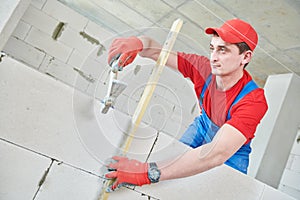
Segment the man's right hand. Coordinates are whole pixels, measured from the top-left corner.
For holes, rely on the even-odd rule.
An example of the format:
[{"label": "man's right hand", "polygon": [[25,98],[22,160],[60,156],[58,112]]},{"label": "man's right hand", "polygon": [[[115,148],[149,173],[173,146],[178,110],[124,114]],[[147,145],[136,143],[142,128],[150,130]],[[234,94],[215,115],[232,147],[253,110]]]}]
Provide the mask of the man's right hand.
[{"label": "man's right hand", "polygon": [[139,52],[143,50],[143,44],[141,40],[136,37],[132,36],[133,37],[125,38],[119,38],[114,40],[111,45],[109,50],[108,59],[108,64],[111,65],[115,60],[119,58],[119,61],[118,66],[120,67],[124,67],[129,64],[132,63],[135,58]]}]

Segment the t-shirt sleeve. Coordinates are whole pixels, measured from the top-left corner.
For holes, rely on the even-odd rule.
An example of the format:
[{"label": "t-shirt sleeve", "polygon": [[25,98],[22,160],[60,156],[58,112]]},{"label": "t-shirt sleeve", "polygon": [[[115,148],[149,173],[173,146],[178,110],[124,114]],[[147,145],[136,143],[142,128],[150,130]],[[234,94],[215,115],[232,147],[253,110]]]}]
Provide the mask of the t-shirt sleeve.
[{"label": "t-shirt sleeve", "polygon": [[178,52],[178,58],[177,56],[178,62],[178,68],[179,72],[181,72],[185,78],[189,78],[194,84],[194,86],[197,96],[199,97],[202,88],[206,79],[209,75],[211,73],[210,62],[208,58],[207,57],[194,54],[186,54],[182,52]]},{"label": "t-shirt sleeve", "polygon": [[235,105],[233,106],[230,115],[231,113],[231,119],[226,122],[226,123],[231,125],[240,131],[247,139],[246,143],[248,143],[254,136],[257,127],[261,120],[265,114],[268,108],[263,89],[255,89],[257,90],[253,91],[247,95]]}]

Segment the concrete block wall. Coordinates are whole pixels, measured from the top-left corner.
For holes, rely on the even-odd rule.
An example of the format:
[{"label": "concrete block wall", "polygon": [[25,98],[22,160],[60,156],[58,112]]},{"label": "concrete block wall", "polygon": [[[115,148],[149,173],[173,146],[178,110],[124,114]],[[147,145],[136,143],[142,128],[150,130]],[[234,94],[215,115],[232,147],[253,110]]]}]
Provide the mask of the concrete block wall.
[{"label": "concrete block wall", "polygon": [[[130,121],[129,117],[116,110],[111,111],[105,115],[100,113],[100,103],[78,90],[74,93],[72,88],[15,60],[9,57],[5,57],[0,64],[1,93],[0,107],[1,111],[0,118],[1,124],[0,128],[1,168],[0,199],[76,199],[97,199],[103,182],[103,172],[102,167],[108,158],[116,154],[125,129]],[[133,141],[133,146],[129,150],[128,156],[145,161],[157,136],[157,131],[149,126],[143,125],[138,131],[137,137]],[[17,186],[21,186],[22,190],[15,191]]]},{"label": "concrete block wall", "polygon": [[[43,73],[48,75],[97,99],[103,99],[106,94],[107,84],[109,77],[109,68],[107,65],[107,50],[113,38],[121,34],[125,36],[132,35],[141,34],[141,32],[129,31],[117,34],[103,25],[99,25],[68,7],[59,1],[55,0],[33,0],[16,27],[16,28],[6,44],[3,51],[10,56]],[[144,118],[144,122],[157,129],[162,130],[171,135],[175,135],[179,138],[192,120],[199,112],[197,101],[191,84],[176,72],[166,68],[163,73],[158,86],[155,92],[154,97]],[[155,62],[147,60],[138,57],[133,64],[120,73],[119,78],[128,84],[128,87],[116,102],[115,109],[132,116],[144,87],[147,82]],[[162,35],[163,42],[167,35],[167,30],[156,30],[157,35]],[[56,31],[60,27],[61,31],[55,36]],[[172,20],[169,24],[165,28],[171,27]],[[121,7],[116,6],[115,9],[121,9]]]},{"label": "concrete block wall", "polygon": [[[11,57],[22,62],[36,70],[47,75],[76,89],[75,93],[91,96],[90,101],[103,98],[106,90],[109,69],[106,63],[107,53],[106,51],[113,37],[117,36],[114,30],[95,23],[56,0],[32,0],[24,15],[20,16],[21,10],[17,16],[22,19],[17,23],[10,24],[15,30],[7,42],[4,51]],[[191,84],[173,71],[166,68],[144,119],[144,127],[150,127],[151,140],[156,137],[158,131],[174,138],[178,139],[188,125],[199,112]],[[138,59],[133,64],[122,72],[121,79],[128,82],[129,86],[117,102],[115,112],[121,111],[118,116],[132,115],[141,94],[142,88],[150,74],[154,62]],[[69,155],[68,151],[61,154],[62,144],[58,149],[50,150],[53,146],[46,144],[44,148],[34,142],[30,149],[46,150],[47,154],[46,160],[52,166],[62,166],[60,160],[64,160],[70,167],[88,168],[88,172],[97,174],[97,168],[90,168],[90,164],[83,164],[78,160],[72,161],[73,157],[65,159],[64,155]],[[297,185],[298,163],[298,154],[292,153],[280,184],[280,188],[284,191],[290,191],[294,196],[299,194]],[[28,123],[24,126],[34,128],[32,137],[35,138],[39,129],[47,123],[43,122],[38,128]],[[164,30],[158,33],[156,29],[156,33],[160,38],[162,42],[168,31]],[[196,14],[188,12],[183,5],[181,12],[187,16]],[[107,157],[110,152],[104,154],[92,155],[92,158]],[[94,127],[84,124],[81,132],[86,132],[85,127],[92,131]],[[90,145],[94,152],[99,152],[99,146]],[[141,20],[144,24],[149,20],[155,20],[157,16],[151,16],[154,18]],[[138,31],[127,31],[124,35],[139,33]],[[12,142],[6,140],[6,132],[2,138],[3,143]],[[23,137],[18,135],[15,139],[23,143]],[[82,136],[79,141],[88,140],[89,136]],[[24,148],[31,143],[25,138]],[[172,20],[168,19],[161,23],[170,26],[167,22]],[[79,107],[84,114],[86,107]],[[141,157],[138,153],[137,158],[143,159],[144,150]],[[120,29],[125,30],[126,26],[120,25]],[[191,29],[199,28],[189,24]],[[146,142],[144,146],[148,148],[150,143]],[[132,3],[132,8],[140,5]],[[36,94],[34,90],[30,90],[31,94]],[[38,106],[44,107],[44,101]],[[163,7],[169,12],[169,7]],[[96,114],[100,109],[98,104]],[[29,105],[25,110],[31,110]],[[18,142],[11,145],[18,146]],[[54,122],[55,127],[60,126]],[[60,135],[61,129],[56,133]],[[135,16],[134,11],[130,16]],[[167,16],[172,16],[171,11]],[[177,41],[182,44],[182,39]],[[18,121],[22,124],[21,117]],[[4,87],[6,82],[2,81]],[[58,106],[58,109],[65,109]],[[92,154],[87,150],[88,155]],[[61,27],[61,32],[57,30]],[[35,115],[35,119],[40,118]],[[35,84],[40,83],[36,80]]]},{"label": "concrete block wall", "polygon": [[298,132],[296,137],[288,160],[281,179],[280,182],[278,189],[296,198],[296,199],[300,199],[300,148],[300,140],[299,142],[300,135],[300,131],[298,128]]},{"label": "concrete block wall", "polygon": [[251,156],[249,169],[249,174],[259,180],[275,188],[278,188],[297,198],[300,198],[299,194],[300,188],[300,175],[299,171],[300,165],[298,161],[300,153],[299,136],[299,130],[300,120],[298,111],[300,107],[299,99],[300,97],[300,91],[299,89],[300,79],[297,75],[289,73],[291,74],[271,75],[268,79],[265,86],[265,92],[269,107],[269,109],[261,124],[257,129],[256,136],[252,143],[253,151],[250,156]]},{"label": "concrete block wall", "polygon": [[[72,88],[9,57],[5,57],[0,64],[0,111],[0,152],[0,199],[8,199],[12,200],[23,199],[45,200],[58,199],[98,199],[103,181],[103,173],[101,169],[107,159],[118,151],[117,147],[131,118],[117,110],[110,110],[108,114],[104,115],[99,112],[100,102],[77,90],[75,92]],[[123,188],[111,194],[109,199],[187,199],[219,199],[230,200],[234,199],[265,200],[271,199],[292,200],[293,198],[227,166],[223,165],[207,172],[191,177],[178,180],[167,181],[147,186],[132,188]],[[137,132],[129,152],[128,156],[145,162],[148,157],[149,161],[160,160],[176,156],[190,149],[173,137],[161,131],[157,131],[143,123]]]},{"label": "concrete block wall", "polygon": [[12,33],[16,27],[20,19],[24,13],[28,6],[30,2],[30,0],[12,0],[10,1],[2,1],[0,7],[0,50],[2,51],[3,48]]}]

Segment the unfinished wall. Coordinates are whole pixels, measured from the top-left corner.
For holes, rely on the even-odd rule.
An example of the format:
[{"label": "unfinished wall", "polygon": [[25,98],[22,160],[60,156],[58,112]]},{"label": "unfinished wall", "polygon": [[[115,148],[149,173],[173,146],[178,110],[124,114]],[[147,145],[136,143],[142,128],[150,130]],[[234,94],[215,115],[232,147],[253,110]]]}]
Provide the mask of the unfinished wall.
[{"label": "unfinished wall", "polygon": [[[107,83],[109,78],[109,68],[107,65],[107,50],[113,38],[117,37],[116,32],[103,25],[99,25],[56,0],[33,0],[18,24],[15,30],[4,49],[8,55],[28,65],[37,70],[63,82],[70,86],[98,99],[102,99],[106,94]],[[189,81],[183,79],[178,73],[166,68],[163,73],[160,81],[149,108],[144,118],[144,122],[158,130],[162,130],[171,135],[175,135],[179,138],[188,125],[199,112],[197,101],[193,91],[193,87]],[[128,83],[128,87],[119,98],[115,106],[116,109],[128,115],[132,115],[153,67],[155,62],[148,60],[137,58],[133,64],[129,66],[121,73],[119,78]],[[131,26],[114,27],[120,29],[123,27],[124,32],[118,32],[125,36],[138,34],[138,31],[128,31]],[[167,35],[167,31],[155,29],[155,33],[163,42]]]},{"label": "unfinished wall", "polygon": [[288,160],[281,179],[280,182],[278,189],[296,198],[296,199],[300,199],[300,161],[299,163],[300,157],[300,146],[299,142],[300,132],[298,129],[298,133],[296,137]]},{"label": "unfinished wall", "polygon": [[0,5],[0,50],[1,52],[3,48],[12,33],[17,25],[20,19],[23,15],[28,6],[29,6],[30,0],[12,0],[10,1],[2,1]]},{"label": "unfinished wall", "polygon": [[[8,195],[9,199],[19,199],[19,195],[30,198],[35,197],[40,188],[46,188],[43,193],[39,193],[41,199],[65,199],[66,191],[71,199],[84,198],[91,199],[96,196],[99,188],[99,162],[100,158],[109,157],[114,150],[108,151],[101,151],[106,144],[113,149],[116,145],[110,139],[119,137],[111,127],[115,127],[114,122],[126,121],[133,112],[141,93],[143,84],[147,81],[153,62],[139,59],[123,72],[121,79],[129,83],[129,87],[120,98],[115,109],[107,117],[95,119],[90,108],[95,99],[99,100],[104,96],[108,76],[108,68],[106,62],[107,54],[106,49],[117,32],[127,31],[123,35],[131,35],[139,32],[127,30],[133,28],[122,23],[115,18],[108,18],[106,22],[114,22],[121,26],[115,26],[116,30],[98,24],[83,16],[56,0],[32,0],[25,14],[18,23],[10,23],[10,32],[15,28],[13,35],[0,33],[9,40],[3,50],[10,56],[26,64],[25,68],[29,67],[47,75],[41,76],[30,70],[23,70],[17,67],[21,64],[11,60],[1,64],[3,68],[15,66],[16,71],[3,71],[1,105],[2,114],[1,119],[1,152],[2,170],[1,180],[5,180],[0,188],[5,192],[0,194]],[[151,140],[158,135],[165,137],[178,138],[185,128],[198,113],[198,109],[190,83],[173,71],[166,69],[149,108],[144,120],[144,126],[148,128]],[[293,153],[287,166],[287,177],[296,177],[294,172],[298,173],[298,154]],[[185,16],[190,17],[198,16],[198,11],[194,13],[189,11],[201,7],[193,1],[189,1],[179,9]],[[191,34],[205,44],[206,38],[199,37],[199,27],[192,23],[187,23],[184,30],[187,35]],[[147,150],[133,155],[142,160],[147,151],[151,147],[152,143],[138,141],[136,149],[131,151],[137,152],[145,147]],[[291,191],[298,182],[288,178],[283,178],[280,183],[284,191]],[[264,185],[257,186],[254,180],[253,188],[260,188],[256,194],[260,194],[261,199],[267,198],[272,190]],[[100,127],[94,126],[97,120],[109,125],[101,131],[110,134],[101,138],[94,131]],[[146,33],[154,35],[161,41],[165,39],[166,31],[149,29]],[[160,190],[150,188],[151,194],[167,198],[163,192],[173,189],[167,185]],[[73,88],[79,97],[74,112],[71,99]],[[141,198],[141,192],[128,190],[124,194],[130,197]],[[169,17],[159,23],[165,28],[171,24]],[[217,172],[225,180],[231,172]],[[9,1],[9,6],[13,6],[15,2],[28,4],[29,1]],[[23,186],[20,193],[13,192],[17,186]],[[163,1],[159,1],[168,12],[171,10]],[[138,21],[140,23],[156,20],[151,18]],[[98,146],[97,140],[110,141]],[[28,174],[31,178],[19,179],[23,174]],[[215,176],[213,172],[207,176],[208,181]],[[49,174],[47,181],[43,183],[43,175]],[[255,189],[251,189],[249,198],[253,197]],[[118,119],[113,113],[117,113],[124,120]],[[175,13],[171,12],[166,15],[172,18]],[[19,84],[8,79],[19,79]],[[94,112],[98,114],[99,110],[96,105]],[[77,138],[73,138],[74,134],[78,137],[78,132],[83,133]],[[173,148],[170,152],[166,151],[165,155],[172,154]],[[232,190],[232,195],[241,195]],[[73,128],[73,121],[73,117],[77,126]],[[224,183],[220,183],[220,187],[226,188]],[[226,11],[226,17],[233,16]],[[201,175],[199,179],[194,181],[204,180]],[[210,195],[214,196],[214,191],[210,191]],[[23,77],[28,71],[28,78]],[[125,4],[117,1],[117,5]],[[18,11],[17,19],[21,17]],[[137,13],[131,13],[130,18]],[[234,198],[228,194],[228,199]],[[120,129],[120,122],[116,125]],[[204,18],[208,13],[203,13]],[[173,146],[178,146],[175,141]],[[86,123],[90,120],[94,123]],[[186,191],[190,189],[183,187]],[[237,185],[232,185],[232,189]],[[118,198],[118,193],[114,196]]]},{"label": "unfinished wall", "polygon": [[299,165],[298,159],[300,154],[297,150],[299,145],[296,138],[300,123],[300,118],[299,113],[300,105],[299,101],[300,97],[300,91],[299,87],[300,83],[300,78],[294,74],[283,74],[281,75],[274,75],[269,77],[266,84],[265,89],[267,100],[269,105],[269,109],[266,115],[256,133],[256,137],[253,142],[253,151],[251,155],[250,174],[263,182],[268,184],[278,189],[281,181],[281,189],[290,192],[299,198],[299,181],[293,181],[296,180],[300,180]]},{"label": "unfinished wall", "polygon": [[[0,111],[0,147],[1,151],[0,158],[0,199],[32,199],[36,200],[71,199],[77,200],[86,199],[97,199],[103,182],[103,173],[101,169],[106,159],[118,151],[117,145],[130,117],[116,110],[110,110],[108,114],[104,115],[99,112],[100,102],[79,91],[75,91],[70,87],[11,58],[5,57],[0,64]],[[115,200],[124,199],[191,199],[195,198],[206,199],[219,199],[230,200],[234,199],[265,200],[271,199],[292,200],[292,198],[270,187],[227,166],[223,165],[207,172],[191,177],[178,180],[167,181],[156,184],[130,189],[124,188],[111,194],[109,199]],[[129,157],[146,161],[147,156],[152,161],[173,157],[190,149],[186,146],[179,142],[173,137],[163,132],[159,132],[146,124],[142,124],[129,151]],[[17,193],[15,187],[19,187]]]}]

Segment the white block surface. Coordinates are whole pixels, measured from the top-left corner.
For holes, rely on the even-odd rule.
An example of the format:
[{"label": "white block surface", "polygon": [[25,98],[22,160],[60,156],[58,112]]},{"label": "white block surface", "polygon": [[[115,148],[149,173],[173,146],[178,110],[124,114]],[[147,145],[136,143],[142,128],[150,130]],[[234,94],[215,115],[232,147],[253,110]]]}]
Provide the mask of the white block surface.
[{"label": "white block surface", "polygon": [[10,37],[10,38],[7,42],[6,46],[4,48],[4,52],[5,52],[9,55],[37,69],[42,63],[45,56],[45,52],[41,51],[27,43],[14,37]]},{"label": "white block surface", "polygon": [[46,4],[44,5],[42,10],[49,15],[61,22],[67,23],[67,24],[73,28],[78,31],[82,31],[85,26],[87,25],[88,19],[81,15],[75,11],[56,0],[47,0]]},{"label": "white block surface", "polygon": [[[99,174],[99,169],[108,157],[109,158],[118,152],[120,143],[124,135],[127,131],[130,118],[116,110],[111,109],[108,114],[101,114],[101,105],[98,101],[51,78],[7,57],[0,65],[1,93],[0,109],[1,109],[0,119],[3,124],[1,127],[0,136],[8,140],[15,142],[59,160]],[[148,155],[156,137],[157,131],[147,126],[142,126],[137,132],[132,142],[132,147],[129,151],[129,155],[145,160]]]},{"label": "white block surface", "polygon": [[180,142],[175,138],[166,134],[163,132],[159,132],[158,139],[153,149],[150,158],[149,156],[149,161],[154,161],[152,162],[175,158],[178,156],[183,154],[191,149],[190,147]]},{"label": "white block surface", "polygon": [[299,173],[300,175],[300,155],[296,155],[298,156],[295,156],[291,165],[291,170],[292,170]]},{"label": "white block surface", "polygon": [[32,5],[30,5],[26,11],[22,18],[22,20],[40,30],[50,35],[52,35],[52,34],[54,31],[59,22],[59,21],[52,17],[48,15],[44,12]]},{"label": "white block surface", "polygon": [[284,74],[269,76],[265,86],[266,98],[269,104],[269,108],[267,113],[257,131],[257,138],[254,139],[253,144],[253,152],[250,159],[253,164],[252,169],[257,169],[255,178],[275,188],[278,188],[281,179],[284,175],[283,174],[285,168],[299,129],[300,120],[299,115],[300,104],[298,99],[300,98],[300,77],[292,73],[288,74]]},{"label": "white block surface", "polygon": [[88,22],[87,26],[86,26],[84,31],[88,34],[96,38],[101,42],[99,43],[105,43],[106,39],[107,40],[117,35],[115,33],[111,32],[107,29],[91,21],[88,21]]},{"label": "white block surface", "polygon": [[31,0],[31,4],[36,7],[40,9],[41,9],[47,0]]},{"label": "white block surface", "polygon": [[[1,90],[0,97],[0,107],[1,111],[0,116],[1,125],[0,136],[8,140],[22,145],[28,148],[73,165],[99,174],[100,163],[89,154],[81,142],[76,129],[76,125],[74,121],[72,98],[73,89],[60,82],[46,75],[40,73],[8,57],[0,63],[0,78],[1,82],[0,86]],[[80,97],[89,106],[93,107],[93,103],[83,93]],[[92,123],[96,120],[92,114],[91,118],[86,119],[85,123]],[[96,144],[101,144],[101,141],[97,141]]]},{"label": "white block surface", "polygon": [[31,25],[21,20],[20,19],[19,23],[12,34],[14,36],[18,38],[19,39],[24,40],[28,33],[31,27]]},{"label": "white block surface", "polygon": [[67,25],[66,26],[61,35],[58,39],[58,40],[66,45],[75,49],[85,55],[89,55],[92,50],[98,45],[94,44],[93,44],[86,39],[81,36],[79,31],[74,30],[71,26]]},{"label": "white block surface", "polygon": [[[264,184],[231,168],[226,165],[222,165],[213,169],[197,175],[190,177],[175,180],[160,182],[160,183],[138,188],[139,191],[144,192],[160,199],[211,199],[234,200],[246,199],[253,200],[260,200],[273,199],[288,200],[294,199],[287,195]],[[163,133],[160,133],[157,141],[154,147],[153,152],[150,157],[150,161],[155,161],[173,158],[177,155],[179,155],[189,150],[189,147],[168,136]]]},{"label": "white block surface", "polygon": [[281,184],[286,185],[297,190],[300,190],[300,173],[295,171],[285,169],[285,170],[282,176],[281,183]]},{"label": "white block surface", "polygon": [[50,159],[44,157],[24,149],[11,144],[2,140],[0,140],[0,190],[0,200],[10,200],[29,199],[33,199],[34,195],[38,189],[38,185],[44,173],[50,165],[51,161]]},{"label": "white block surface", "polygon": [[260,199],[261,200],[278,200],[276,199],[280,200],[289,199],[293,200],[291,199],[297,200],[292,197],[287,195],[287,194],[280,192],[277,190],[271,187],[267,186],[265,186],[263,193]]},{"label": "white block surface", "polygon": [[34,27],[32,27],[32,28],[28,34],[28,36],[25,41],[29,43],[33,46],[46,52],[52,56],[57,58],[65,62],[66,62],[70,55],[73,49],[69,47],[58,41],[53,40],[51,36],[52,33],[46,33],[39,30]]},{"label": "white block surface", "polygon": [[0,5],[0,51],[1,51],[6,43],[10,36],[13,32],[22,16],[29,5],[30,1],[31,0],[12,0],[8,1],[2,1]]},{"label": "white block surface", "polygon": [[[108,114],[104,115],[100,113],[100,103],[78,91],[74,93],[72,89],[51,78],[21,64],[10,58],[6,58],[0,64],[0,78],[1,82],[0,105],[1,112],[0,116],[1,126],[0,137],[59,160],[76,167],[75,168],[61,164],[52,166],[44,184],[38,194],[37,199],[92,199],[98,196],[101,184],[98,177],[89,173],[100,174],[100,168],[106,160],[116,152],[130,121],[129,117],[115,110],[110,110]],[[140,194],[146,194],[159,199],[191,199],[195,198],[212,199],[250,199],[266,199],[270,197],[279,196],[281,200],[293,199],[275,190],[269,191],[266,185],[223,165],[207,172],[191,177],[178,180],[166,181],[148,186],[137,187],[135,192],[123,189],[113,193],[114,199],[136,199],[145,198]],[[190,149],[164,133],[159,133],[158,139],[155,144],[150,159],[154,161],[172,157]],[[145,159],[156,138],[156,130],[143,126],[139,128],[128,155],[130,158]],[[10,183],[8,187],[13,187]]]},{"label": "white block surface", "polygon": [[36,200],[52,200],[56,199],[57,200],[70,199],[74,200],[91,199],[96,199],[102,183],[100,178],[77,169],[71,167],[64,164],[59,164],[56,162],[54,162],[50,169],[45,181],[35,199]]},{"label": "white block surface", "polygon": [[47,64],[47,67],[45,71],[45,73],[49,74],[54,77],[69,85],[81,90],[81,91],[85,91],[89,84],[89,82],[82,77],[74,67],[67,64],[57,59],[53,59],[51,56],[49,60],[47,56],[44,60],[43,65]]}]

